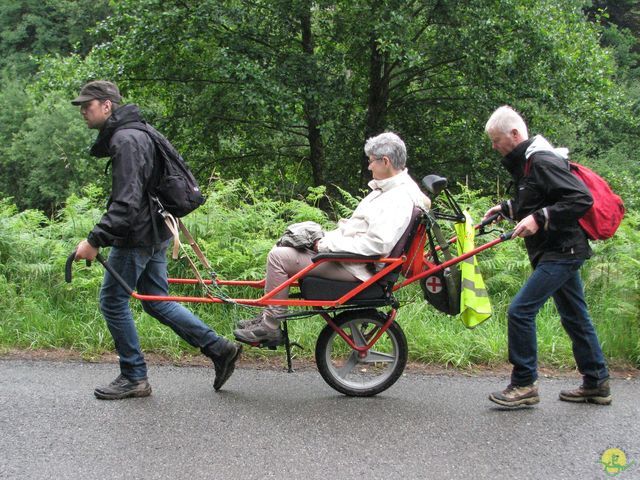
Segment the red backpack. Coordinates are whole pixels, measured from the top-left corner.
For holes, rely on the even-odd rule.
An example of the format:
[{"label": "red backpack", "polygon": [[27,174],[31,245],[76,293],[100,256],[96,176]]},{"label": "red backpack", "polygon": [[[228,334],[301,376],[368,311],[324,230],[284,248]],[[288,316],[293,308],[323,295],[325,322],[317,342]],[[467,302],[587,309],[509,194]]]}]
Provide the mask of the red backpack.
[{"label": "red backpack", "polygon": [[[570,171],[583,182],[593,197],[593,205],[579,221],[580,225],[587,235],[590,240],[604,240],[613,237],[621,222],[624,216],[625,210],[623,202],[621,198],[613,192],[607,182],[595,172],[583,165],[571,162],[569,161]],[[528,175],[531,167],[531,156],[525,164],[525,175]]]},{"label": "red backpack", "polygon": [[576,176],[583,181],[593,197],[593,205],[579,221],[580,225],[591,240],[604,240],[613,237],[621,222],[624,216],[625,210],[623,202],[621,198],[613,192],[607,182],[601,177],[590,169],[577,163],[569,162],[571,171]]}]

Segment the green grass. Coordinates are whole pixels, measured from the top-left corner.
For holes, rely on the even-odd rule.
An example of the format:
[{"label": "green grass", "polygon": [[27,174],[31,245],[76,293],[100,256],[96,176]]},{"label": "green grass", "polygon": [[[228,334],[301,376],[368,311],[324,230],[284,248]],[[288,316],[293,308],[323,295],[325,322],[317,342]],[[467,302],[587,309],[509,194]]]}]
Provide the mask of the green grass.
[{"label": "green grass", "polygon": [[[59,299],[34,291],[28,296],[17,296],[14,289],[4,283],[2,292],[4,316],[0,324],[0,348],[38,349],[62,348],[76,351],[89,358],[113,350],[113,344],[97,305],[98,290],[95,286],[69,290]],[[503,364],[507,358],[506,313],[511,292],[500,292],[491,294],[494,311],[493,317],[472,330],[466,329],[458,317],[441,314],[424,301],[420,289],[411,285],[400,292],[399,296],[403,304],[396,318],[408,338],[411,360],[435,365],[468,368],[479,365],[492,366]],[[592,313],[607,359],[613,366],[640,365],[638,361],[638,339],[640,335],[638,324],[630,315],[607,315],[607,309],[596,303]],[[554,305],[549,301],[538,315],[538,338],[540,363],[550,367],[574,367],[570,341],[562,329]],[[166,327],[144,313],[134,299],[132,305],[144,351],[158,353],[174,359],[197,352]],[[201,304],[190,304],[191,308],[220,334],[231,338],[234,322],[238,319],[250,317],[256,310],[236,306]],[[304,346],[304,352],[296,351],[297,355],[312,358],[316,339],[325,322],[317,316],[290,322],[290,337]],[[255,356],[282,355],[266,350],[250,349],[248,353]],[[101,271],[97,267],[84,275],[99,276]]]},{"label": "green grass", "polygon": [[[100,214],[97,200],[72,198],[59,218],[50,220],[33,211],[19,213],[8,202],[0,202],[0,351],[10,349],[71,349],[89,358],[113,350],[113,343],[98,308],[98,295],[103,269],[98,265],[88,268],[78,262],[74,266],[74,279],[71,285],[63,282],[63,270],[66,257],[78,240],[84,237]],[[466,329],[458,318],[441,314],[425,302],[418,284],[400,290],[398,296],[402,304],[397,320],[407,335],[411,360],[435,365],[461,368],[502,365],[507,361],[506,312],[510,300],[531,272],[520,242],[514,241],[501,245],[482,254],[479,258],[494,310],[492,318],[472,330]],[[288,223],[310,217],[329,226],[330,222],[322,212],[298,200],[288,203],[254,199],[255,193],[244,191],[237,183],[223,183],[212,193],[206,206],[188,217],[187,223],[216,270],[224,278],[262,278],[266,255],[273,241]],[[640,220],[637,214],[630,212],[614,240],[594,244],[595,254],[582,270],[588,304],[607,359],[612,366],[640,366]],[[548,302],[537,317],[540,364],[551,367],[574,367],[570,341],[563,330],[552,302]],[[140,303],[132,301],[143,350],[175,358],[198,353],[169,329],[142,312]],[[235,320],[253,316],[257,310],[228,305],[190,304],[190,308],[219,333],[231,339]],[[316,339],[325,322],[318,316],[290,322],[291,337],[306,349],[295,353],[312,359]],[[241,297],[258,296],[257,290],[235,288],[227,293]],[[171,264],[172,276],[190,275],[183,265]],[[248,355],[261,356],[283,355],[266,350],[247,349]],[[182,294],[199,295],[197,287],[181,287]]]}]

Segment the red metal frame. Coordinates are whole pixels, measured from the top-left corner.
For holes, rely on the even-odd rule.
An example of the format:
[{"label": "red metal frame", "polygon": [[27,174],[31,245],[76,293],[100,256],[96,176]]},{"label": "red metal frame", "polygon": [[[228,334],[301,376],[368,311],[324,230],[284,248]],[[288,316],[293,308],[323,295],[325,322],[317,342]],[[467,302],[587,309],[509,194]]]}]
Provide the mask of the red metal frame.
[{"label": "red metal frame", "polygon": [[366,346],[356,346],[351,336],[347,335],[344,330],[336,325],[328,314],[324,313],[321,315],[332,329],[345,340],[346,343],[354,350],[358,351],[360,356],[364,357],[367,353],[392,324],[395,320],[397,309],[393,309],[388,315],[388,319],[375,336]]},{"label": "red metal frame", "polygon": [[[424,224],[420,224],[412,240],[406,255],[395,258],[364,259],[344,258],[323,258],[309,265],[273,290],[257,298],[220,298],[210,295],[203,297],[181,296],[161,296],[140,294],[134,291],[130,295],[141,301],[171,301],[197,303],[224,303],[231,302],[254,307],[281,306],[312,307],[330,309],[345,305],[358,294],[400,266],[405,280],[394,285],[393,292],[475,255],[508,239],[508,235],[488,242],[464,254],[438,264],[433,263],[430,255],[425,255],[427,232]],[[385,265],[379,272],[338,299],[331,300],[277,299],[273,297],[284,289],[298,286],[301,279],[323,263],[337,261],[348,263],[376,263]],[[342,328],[338,327],[328,313],[320,313],[329,326],[354,350],[364,357],[395,320],[398,311],[393,308],[387,315],[387,320],[373,339],[363,346],[357,346],[351,338]],[[216,279],[215,284],[219,286],[249,287],[263,290],[266,280],[226,280]],[[206,280],[170,278],[168,283],[187,285],[199,284],[214,285],[214,280]],[[456,236],[449,240],[450,245],[455,242]]]},{"label": "red metal frame", "polygon": [[[415,235],[408,254],[404,256],[395,258],[382,258],[374,260],[340,258],[322,259],[309,265],[275,289],[259,298],[255,299],[235,298],[229,299],[233,302],[250,306],[267,306],[271,305],[282,306],[328,307],[337,307],[343,305],[355,296],[401,265],[411,275],[402,282],[394,285],[393,290],[397,290],[464,260],[505,241],[503,238],[497,238],[470,251],[440,264],[435,264],[427,260],[423,252],[425,233]],[[387,265],[375,275],[337,300],[324,301],[318,300],[272,299],[276,294],[285,288],[298,285],[298,280],[306,275],[322,263],[337,261],[348,263],[383,263]],[[142,301],[171,301],[201,303],[225,303],[226,300],[210,296],[204,297],[162,296],[146,295],[133,292],[132,297]],[[216,279],[215,284],[222,286],[242,286],[260,289],[264,288],[265,280],[252,281],[244,280],[226,280]],[[169,284],[200,284],[198,279],[183,279],[169,278]],[[213,285],[213,280],[203,280],[204,285]],[[406,265],[411,257],[415,257],[410,265]],[[456,241],[454,237],[450,242]],[[416,252],[415,246],[419,247]]]}]

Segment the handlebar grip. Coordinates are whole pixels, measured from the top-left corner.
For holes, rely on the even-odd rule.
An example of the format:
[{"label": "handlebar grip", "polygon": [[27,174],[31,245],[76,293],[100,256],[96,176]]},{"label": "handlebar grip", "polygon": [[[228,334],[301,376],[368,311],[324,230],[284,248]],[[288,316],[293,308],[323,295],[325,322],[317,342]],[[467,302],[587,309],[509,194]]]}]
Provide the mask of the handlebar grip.
[{"label": "handlebar grip", "polygon": [[[114,278],[130,296],[133,294],[133,289],[131,289],[121,276],[111,267],[101,254],[98,253],[96,258],[103,266]],[[72,267],[75,259],[76,251],[75,249],[68,257],[66,261],[65,268],[65,280],[68,284],[72,282]],[[91,261],[86,261],[87,266],[91,265]]]},{"label": "handlebar grip", "polygon": [[75,259],[76,251],[75,249],[68,257],[65,266],[65,282],[67,283],[71,283],[72,281],[72,266]]},{"label": "handlebar grip", "polygon": [[500,237],[500,239],[504,241],[509,240],[512,238],[514,231],[515,230],[512,230],[501,234]]},{"label": "handlebar grip", "polygon": [[498,212],[489,217],[481,222],[479,226],[482,227],[486,226],[490,224],[499,219],[502,215],[502,214]]},{"label": "handlebar grip", "polygon": [[[65,266],[65,282],[67,283],[71,283],[72,281],[72,266],[75,259],[76,254],[77,250],[74,250],[68,257]],[[92,262],[88,260],[86,260],[86,267],[90,267]]]}]

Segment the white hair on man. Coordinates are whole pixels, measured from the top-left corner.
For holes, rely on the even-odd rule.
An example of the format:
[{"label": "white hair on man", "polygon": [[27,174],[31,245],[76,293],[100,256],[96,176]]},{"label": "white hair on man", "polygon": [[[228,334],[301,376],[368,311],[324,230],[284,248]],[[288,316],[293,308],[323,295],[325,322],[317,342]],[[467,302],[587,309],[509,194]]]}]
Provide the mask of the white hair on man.
[{"label": "white hair on man", "polygon": [[376,159],[380,159],[384,156],[388,157],[393,167],[398,170],[402,170],[406,167],[407,153],[405,143],[398,135],[392,132],[386,132],[370,138],[365,142],[364,150],[366,155],[375,157]]},{"label": "white hair on man", "polygon": [[488,120],[485,126],[485,133],[493,132],[508,133],[512,130],[517,130],[525,140],[528,139],[528,132],[526,124],[522,118],[512,107],[504,105],[495,110]]}]

